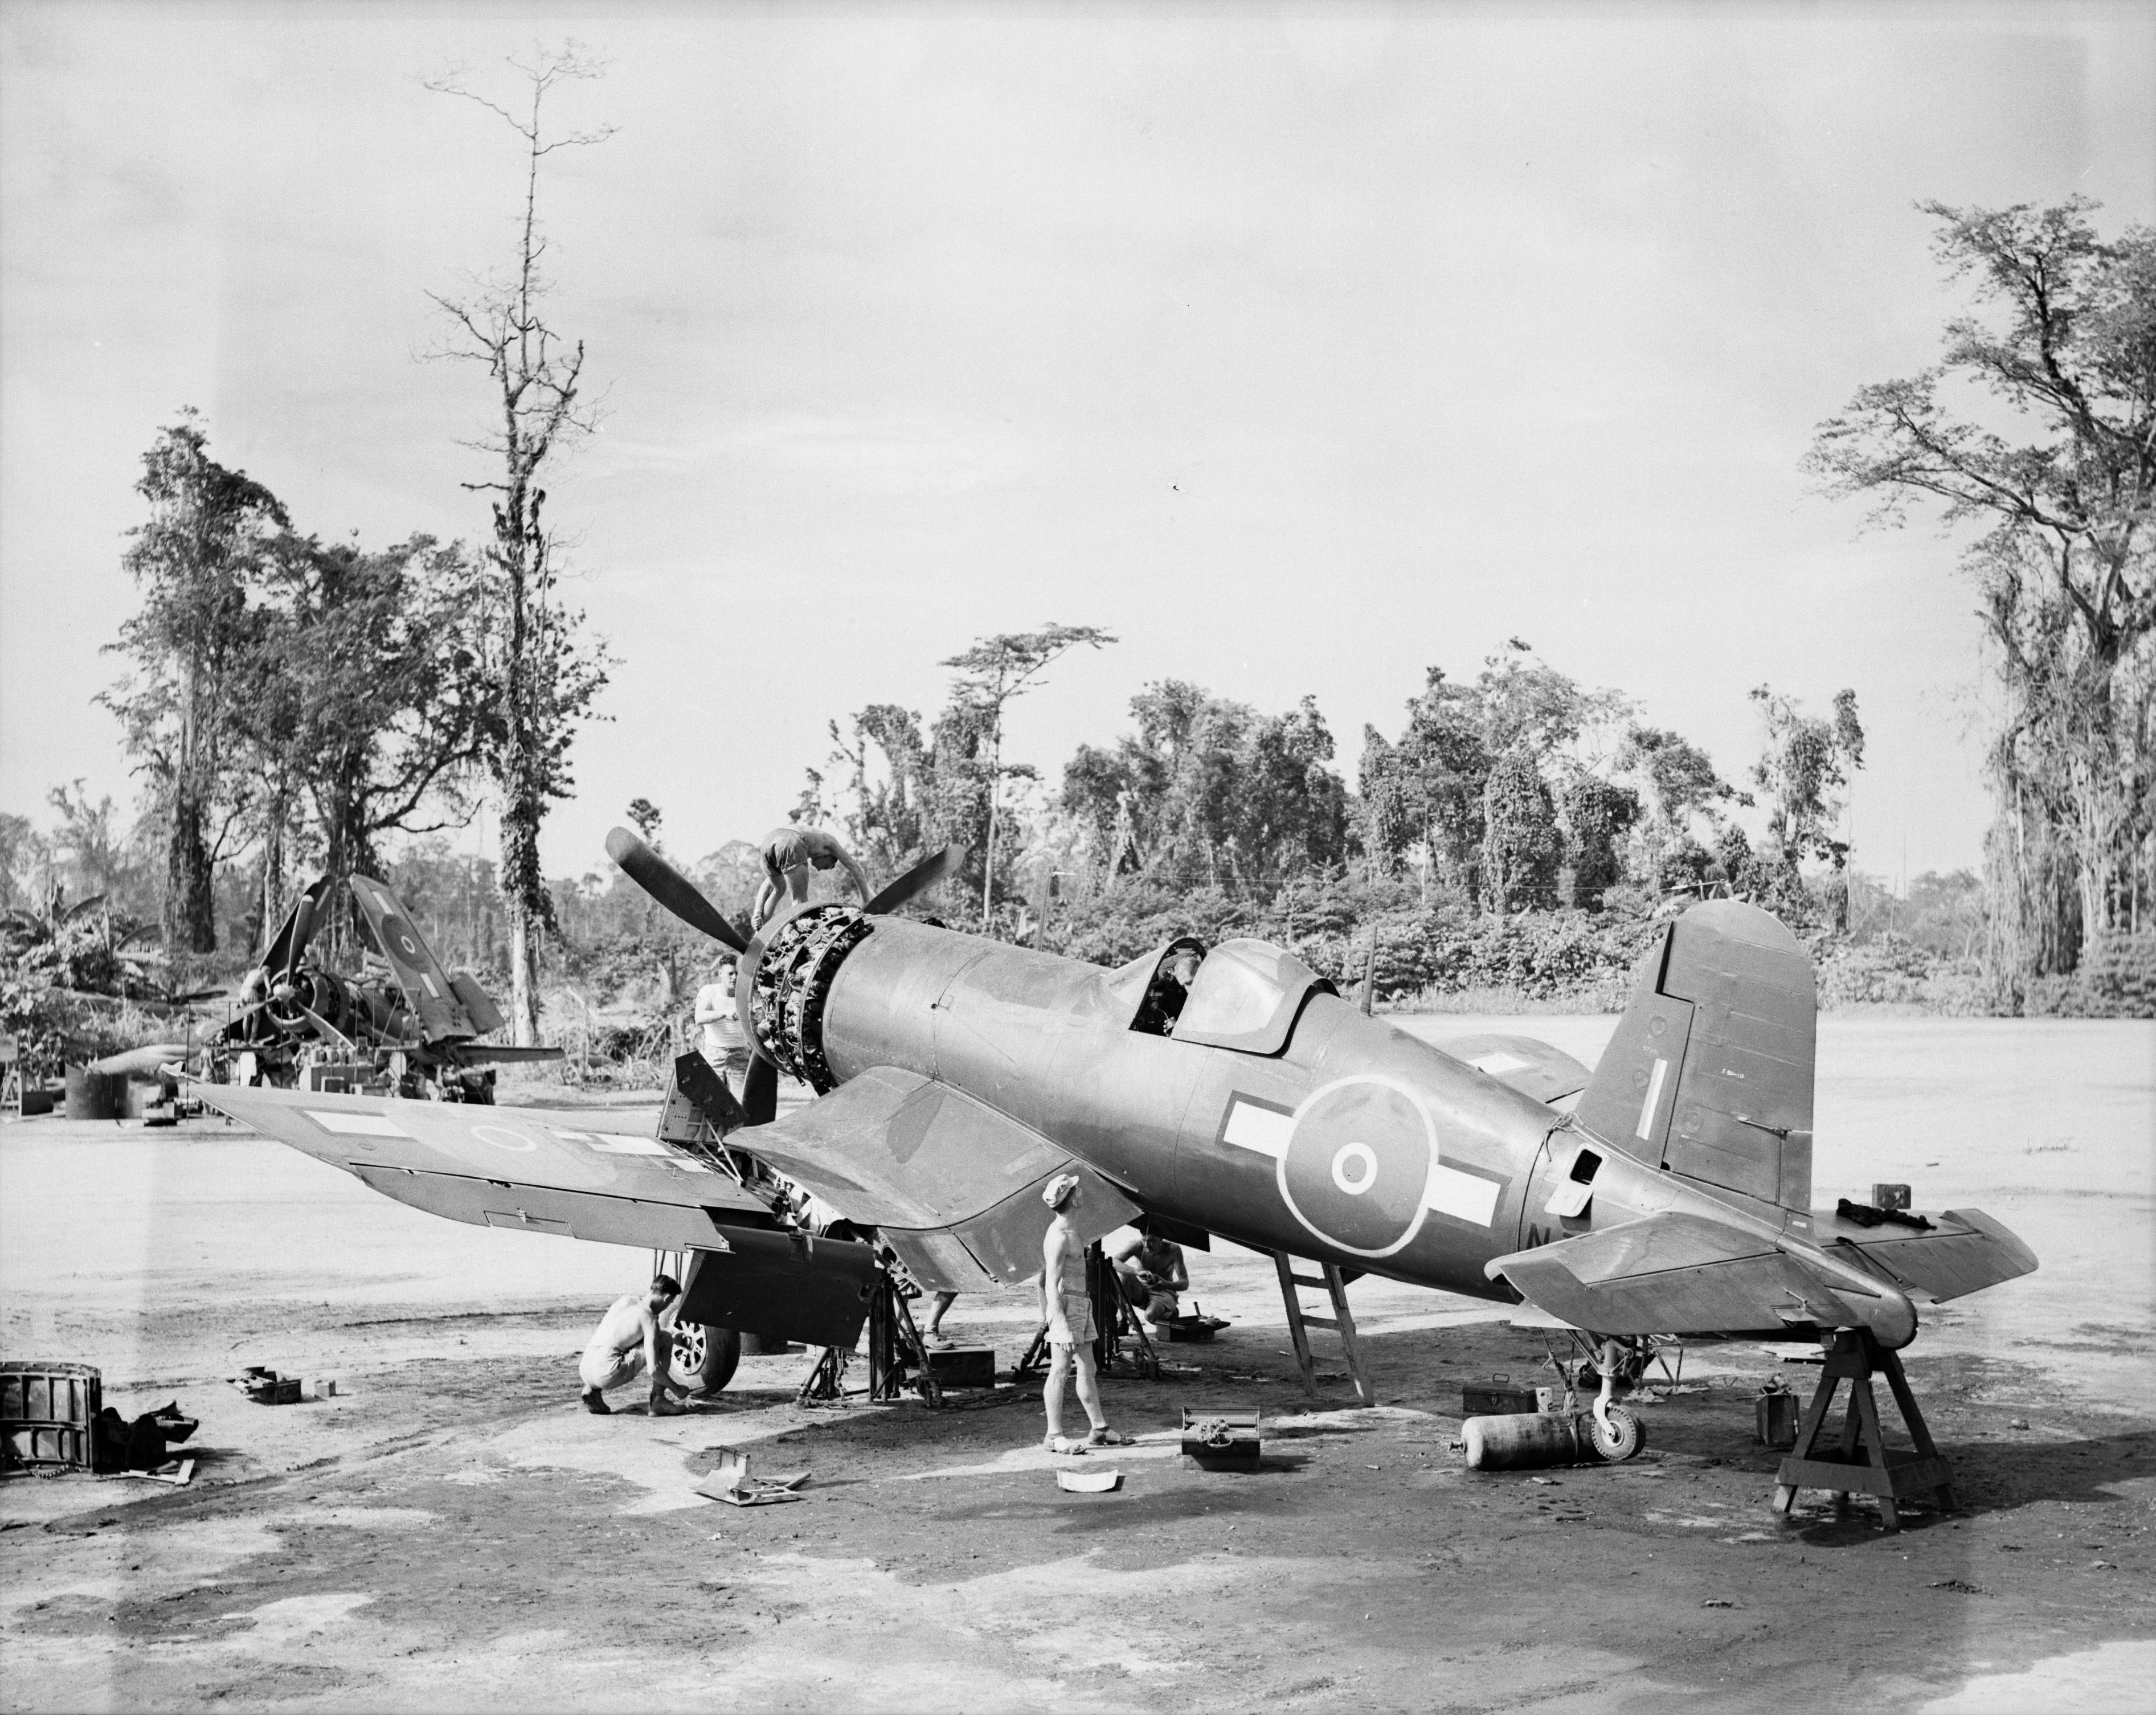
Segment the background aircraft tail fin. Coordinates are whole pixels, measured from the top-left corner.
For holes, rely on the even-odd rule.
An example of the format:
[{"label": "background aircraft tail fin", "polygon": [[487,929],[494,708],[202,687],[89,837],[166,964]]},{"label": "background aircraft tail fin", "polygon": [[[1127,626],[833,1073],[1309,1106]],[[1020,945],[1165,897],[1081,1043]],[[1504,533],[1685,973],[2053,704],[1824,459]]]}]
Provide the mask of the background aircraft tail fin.
[{"label": "background aircraft tail fin", "polygon": [[1817,993],[1811,963],[1793,934],[1770,913],[1735,901],[1714,901],[1694,906],[1662,932],[1641,963],[1633,997],[1578,1107],[1578,1122],[1614,1148],[1686,1178],[1795,1209],[1810,1210]]}]

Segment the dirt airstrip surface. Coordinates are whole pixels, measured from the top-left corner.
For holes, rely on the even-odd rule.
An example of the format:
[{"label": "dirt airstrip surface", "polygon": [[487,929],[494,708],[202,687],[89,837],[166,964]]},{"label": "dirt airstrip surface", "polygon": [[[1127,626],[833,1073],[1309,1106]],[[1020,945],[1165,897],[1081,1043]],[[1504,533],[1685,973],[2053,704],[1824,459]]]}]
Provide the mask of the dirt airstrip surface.
[{"label": "dirt airstrip surface", "polygon": [[[1650,1451],[1626,1466],[1492,1476],[1461,1469],[1460,1384],[1500,1372],[1530,1382],[1543,1348],[1501,1307],[1366,1280],[1352,1288],[1380,1403],[1358,1409],[1337,1364],[1314,1406],[1296,1384],[1269,1261],[1225,1247],[1190,1256],[1197,1300],[1235,1322],[1216,1345],[1170,1349],[1196,1373],[1108,1384],[1111,1418],[1140,1444],[1115,1454],[1119,1492],[1063,1494],[1040,1451],[1037,1389],[1009,1389],[967,1408],[797,1409],[803,1355],[748,1358],[721,1402],[686,1419],[590,1418],[575,1407],[572,1358],[604,1300],[646,1274],[648,1254],[452,1225],[390,1204],[346,1176],[218,1122],[164,1132],[38,1119],[0,1130],[0,1340],[8,1356],[99,1364],[109,1400],[131,1414],[175,1398],[203,1421],[192,1487],[68,1477],[0,1483],[0,1702],[8,1707],[1566,1709],[1771,1707],[1977,1710],[2142,1707],[2156,1675],[2155,1030],[2143,1025],[1829,1018],[1821,1025],[1817,1201],[1907,1179],[1921,1207],[1983,1206],[2029,1240],[2042,1271],[1932,1314],[1908,1361],[1965,1510],[1886,1536],[1866,1508],[1838,1519],[1818,1495],[1787,1522],[1767,1507],[1776,1457],[1753,1442],[1752,1395],[1769,1373],[1809,1388],[1810,1373],[1758,1346],[1688,1353],[1681,1389],[1643,1408]],[[1256,1404],[1266,1413],[1265,1468],[1240,1476],[1183,1469],[1170,1429],[1183,1404]],[[812,1475],[800,1504],[741,1512],[694,1493],[723,1445]],[[286,1408],[252,1406],[221,1380],[248,1362],[341,1379],[338,1399]],[[1013,1360],[1032,1328],[1026,1294],[962,1300],[950,1327]],[[1591,1061],[1613,1019],[1515,1021]],[[1450,1018],[1404,1021],[1435,1037],[1504,1022]]]}]

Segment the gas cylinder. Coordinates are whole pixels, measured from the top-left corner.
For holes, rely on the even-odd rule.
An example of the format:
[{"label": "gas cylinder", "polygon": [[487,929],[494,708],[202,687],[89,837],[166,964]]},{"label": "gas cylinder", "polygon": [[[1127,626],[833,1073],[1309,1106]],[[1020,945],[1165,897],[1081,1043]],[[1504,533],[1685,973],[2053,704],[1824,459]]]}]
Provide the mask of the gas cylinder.
[{"label": "gas cylinder", "polygon": [[1624,1408],[1611,1408],[1610,1417],[1616,1435],[1608,1446],[1599,1445],[1595,1420],[1590,1412],[1514,1414],[1469,1417],[1462,1426],[1466,1465],[1472,1470],[1505,1470],[1620,1461],[1635,1456],[1642,1442],[1636,1417]]}]

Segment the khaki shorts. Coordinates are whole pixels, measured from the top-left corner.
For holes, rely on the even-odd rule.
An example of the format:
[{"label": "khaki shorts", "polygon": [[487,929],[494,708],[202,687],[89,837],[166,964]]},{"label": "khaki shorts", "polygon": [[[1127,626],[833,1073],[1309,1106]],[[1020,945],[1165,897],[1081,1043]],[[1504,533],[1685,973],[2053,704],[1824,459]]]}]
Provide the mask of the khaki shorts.
[{"label": "khaki shorts", "polygon": [[588,1348],[580,1362],[579,1377],[585,1389],[604,1390],[621,1386],[643,1373],[646,1363],[642,1343],[624,1352],[615,1352],[596,1347]]},{"label": "khaki shorts", "polygon": [[1051,1345],[1075,1346],[1091,1343],[1097,1337],[1091,1297],[1085,1293],[1071,1294],[1061,1294],[1049,1319],[1048,1333]]}]

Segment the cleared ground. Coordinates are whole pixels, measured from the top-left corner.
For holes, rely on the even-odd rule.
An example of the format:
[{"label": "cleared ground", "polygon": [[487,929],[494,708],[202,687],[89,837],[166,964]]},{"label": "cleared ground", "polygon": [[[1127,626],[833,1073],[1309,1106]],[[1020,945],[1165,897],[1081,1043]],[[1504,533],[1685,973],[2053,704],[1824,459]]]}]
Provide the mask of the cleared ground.
[{"label": "cleared ground", "polygon": [[[574,1407],[573,1357],[603,1302],[646,1274],[646,1254],[455,1225],[409,1211],[282,1148],[216,1125],[167,1133],[34,1120],[0,1130],[0,1340],[7,1356],[96,1363],[111,1401],[131,1414],[175,1397],[203,1419],[201,1473],[185,1492],[121,1481],[16,1479],[0,1486],[0,1700],[8,1707],[1159,1708],[2066,1708],[2140,1707],[2156,1671],[2156,1030],[2145,1024],[1834,1019],[1822,1021],[1818,1200],[1908,1179],[1921,1206],[1984,1206],[2033,1244],[2043,1271],[1934,1315],[1908,1363],[1967,1510],[1889,1535],[1815,1507],[1784,1523],[1766,1506],[1775,1457],[1753,1443],[1751,1396],[1777,1360],[1750,1347],[1693,1352],[1681,1391],[1646,1407],[1650,1452],[1628,1466],[1499,1476],[1465,1472],[1455,1451],[1461,1382],[1502,1371],[1528,1380],[1543,1349],[1493,1307],[1366,1280],[1353,1287],[1382,1403],[1360,1410],[1337,1380],[1311,1409],[1296,1384],[1269,1261],[1231,1250],[1192,1255],[1196,1297],[1235,1323],[1215,1347],[1174,1348],[1199,1374],[1108,1388],[1112,1420],[1141,1436],[1116,1495],[1065,1496],[1054,1487],[1033,1397],[962,1410],[794,1409],[803,1357],[750,1358],[721,1405],[684,1420],[592,1419]],[[1267,1468],[1241,1477],[1183,1470],[1168,1433],[1180,1404],[1249,1402],[1267,1411]],[[741,1512],[692,1492],[725,1444],[814,1474],[803,1504]],[[282,1409],[251,1406],[221,1381],[246,1362],[342,1378],[343,1397]],[[962,1301],[951,1327],[1014,1357],[1031,1329],[1025,1296]],[[1512,1020],[1592,1061],[1613,1019]],[[1402,1021],[1433,1039],[1507,1023],[1448,1016]]]}]

